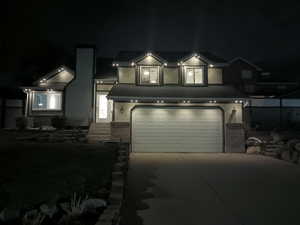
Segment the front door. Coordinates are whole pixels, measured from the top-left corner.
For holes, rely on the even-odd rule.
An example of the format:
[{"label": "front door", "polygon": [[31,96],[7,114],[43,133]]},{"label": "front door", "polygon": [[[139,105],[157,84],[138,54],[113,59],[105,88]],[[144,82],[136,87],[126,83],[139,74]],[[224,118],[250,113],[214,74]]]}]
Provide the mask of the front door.
[{"label": "front door", "polygon": [[112,116],[113,102],[112,100],[108,100],[107,97],[108,92],[99,92],[98,94],[97,92],[97,97],[96,118],[96,122],[111,122],[112,120]]}]

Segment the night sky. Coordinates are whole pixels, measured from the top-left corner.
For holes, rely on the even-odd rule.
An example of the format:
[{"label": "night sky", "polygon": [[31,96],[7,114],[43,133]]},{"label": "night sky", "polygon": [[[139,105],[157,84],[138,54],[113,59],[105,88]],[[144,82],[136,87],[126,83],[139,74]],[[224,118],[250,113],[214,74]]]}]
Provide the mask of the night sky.
[{"label": "night sky", "polygon": [[227,59],[237,56],[244,57],[255,62],[264,61],[271,61],[278,62],[283,61],[296,60],[300,58],[300,25],[300,1],[284,1],[277,2],[253,0],[249,1],[224,1],[220,0],[198,1],[119,1],[103,1],[99,0],[95,2],[83,1],[59,1],[55,0],[49,1],[35,0],[11,3],[1,8],[4,15],[4,31],[1,39],[2,56],[8,65],[18,65],[23,59],[32,55],[40,55],[41,59],[47,55],[45,46],[55,46],[60,54],[70,53],[74,50],[74,46],[79,43],[97,44],[98,56],[111,57],[121,50],[166,50],[170,51],[185,50],[194,51],[198,49],[210,51]]}]

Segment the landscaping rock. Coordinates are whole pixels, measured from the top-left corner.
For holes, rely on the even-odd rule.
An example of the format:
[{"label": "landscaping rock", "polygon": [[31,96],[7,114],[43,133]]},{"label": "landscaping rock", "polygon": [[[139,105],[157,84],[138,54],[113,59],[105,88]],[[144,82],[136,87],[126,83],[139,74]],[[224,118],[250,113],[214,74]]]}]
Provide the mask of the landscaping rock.
[{"label": "landscaping rock", "polygon": [[261,147],[259,146],[250,146],[249,148],[248,146],[246,153],[249,154],[259,154],[261,151]]},{"label": "landscaping rock", "polygon": [[106,201],[102,199],[98,199],[94,198],[96,199],[88,199],[82,202],[81,207],[83,210],[83,212],[90,212],[92,213],[97,211],[95,210],[102,207],[106,207],[107,205]]},{"label": "landscaping rock", "polygon": [[19,219],[20,214],[20,210],[14,209],[6,209],[6,208],[2,210],[0,214],[0,220],[3,222],[5,222],[17,219],[18,217]]}]

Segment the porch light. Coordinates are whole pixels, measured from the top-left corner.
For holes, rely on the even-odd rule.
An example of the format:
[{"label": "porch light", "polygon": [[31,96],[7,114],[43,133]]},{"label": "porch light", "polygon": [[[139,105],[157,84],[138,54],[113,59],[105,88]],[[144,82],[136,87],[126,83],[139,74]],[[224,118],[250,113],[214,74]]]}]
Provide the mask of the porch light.
[{"label": "porch light", "polygon": [[167,63],[164,63],[164,66],[167,66]]},{"label": "porch light", "polygon": [[134,66],[136,64],[133,62],[132,61],[131,66]]},{"label": "porch light", "polygon": [[198,53],[197,55],[195,52],[194,57],[198,57]]},{"label": "porch light", "polygon": [[183,103],[186,103],[185,99],[184,101],[183,99]]},{"label": "porch light", "polygon": [[131,99],[130,102],[133,103],[135,101]]},{"label": "porch light", "polygon": [[156,103],[160,103],[159,99],[158,101],[157,99]]},{"label": "porch light", "polygon": [[238,100],[236,100],[233,102],[237,104],[238,102]]},{"label": "porch light", "polygon": [[241,101],[240,99],[239,103],[243,103],[242,99]]},{"label": "porch light", "polygon": [[113,62],[112,66],[115,67],[115,64]]},{"label": "porch light", "polygon": [[161,100],[161,103],[164,103],[164,100]]},{"label": "porch light", "polygon": [[209,64],[209,68],[210,66],[211,68],[215,66],[213,64]]},{"label": "porch light", "polygon": [[180,63],[177,63],[178,66],[180,66]]},{"label": "porch light", "polygon": [[103,82],[101,79],[100,83],[102,84]]},{"label": "porch light", "polygon": [[120,64],[116,64],[117,68],[119,65]]},{"label": "porch light", "polygon": [[138,100],[135,100],[135,103],[138,103]]},{"label": "porch light", "polygon": [[153,54],[150,52],[149,52],[145,55],[150,56]]},{"label": "porch light", "polygon": [[190,103],[190,100],[188,100],[187,103]]}]

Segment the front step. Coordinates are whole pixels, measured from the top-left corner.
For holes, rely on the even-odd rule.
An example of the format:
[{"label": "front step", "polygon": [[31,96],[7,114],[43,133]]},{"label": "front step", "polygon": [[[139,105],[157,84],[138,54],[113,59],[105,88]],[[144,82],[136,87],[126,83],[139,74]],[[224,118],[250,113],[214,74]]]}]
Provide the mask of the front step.
[{"label": "front step", "polygon": [[90,126],[87,138],[88,139],[88,143],[97,143],[103,141],[109,141],[114,139],[111,134],[111,124],[109,123],[92,123]]}]

